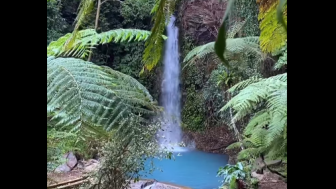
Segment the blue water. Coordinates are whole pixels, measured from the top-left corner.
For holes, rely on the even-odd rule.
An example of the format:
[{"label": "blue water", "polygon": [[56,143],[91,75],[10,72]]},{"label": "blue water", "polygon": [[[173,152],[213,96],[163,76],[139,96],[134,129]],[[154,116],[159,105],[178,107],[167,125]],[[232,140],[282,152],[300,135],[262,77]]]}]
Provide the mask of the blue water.
[{"label": "blue water", "polygon": [[178,185],[183,186],[189,187],[193,189],[216,189],[220,186],[220,182],[221,178],[217,177],[217,172],[220,167],[224,167],[228,162],[228,156],[224,155],[207,153],[199,151],[194,150],[192,151],[180,152],[178,157],[178,153],[174,154],[175,156],[175,160],[154,160],[155,166],[164,172],[156,171],[145,179],[155,179],[161,182],[166,182]]}]

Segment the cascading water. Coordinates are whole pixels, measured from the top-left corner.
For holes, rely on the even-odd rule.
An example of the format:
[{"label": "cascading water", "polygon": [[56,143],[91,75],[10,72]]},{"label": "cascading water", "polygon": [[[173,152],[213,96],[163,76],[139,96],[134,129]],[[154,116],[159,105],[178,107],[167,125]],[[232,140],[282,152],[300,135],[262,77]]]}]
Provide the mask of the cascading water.
[{"label": "cascading water", "polygon": [[164,60],[164,76],[162,84],[162,103],[165,110],[163,116],[164,122],[162,132],[161,130],[160,135],[164,137],[160,141],[161,145],[165,147],[175,146],[182,141],[182,133],[180,125],[181,119],[181,103],[180,80],[180,72],[181,68],[179,56],[179,50],[178,35],[179,29],[175,26],[175,22],[176,18],[172,16],[169,23],[167,27],[167,32],[168,38],[166,42]]}]

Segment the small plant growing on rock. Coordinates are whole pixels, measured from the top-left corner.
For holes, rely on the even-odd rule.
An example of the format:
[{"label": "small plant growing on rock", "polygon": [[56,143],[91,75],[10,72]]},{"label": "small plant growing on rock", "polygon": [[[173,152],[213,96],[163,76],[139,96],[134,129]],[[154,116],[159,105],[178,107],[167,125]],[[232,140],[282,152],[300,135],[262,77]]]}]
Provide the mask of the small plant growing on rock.
[{"label": "small plant growing on rock", "polygon": [[247,174],[245,172],[243,164],[239,162],[235,165],[228,165],[224,167],[219,169],[217,177],[224,177],[224,179],[222,182],[223,185],[222,185],[221,189],[239,189],[244,188],[244,185],[242,181],[243,180],[245,179]]}]

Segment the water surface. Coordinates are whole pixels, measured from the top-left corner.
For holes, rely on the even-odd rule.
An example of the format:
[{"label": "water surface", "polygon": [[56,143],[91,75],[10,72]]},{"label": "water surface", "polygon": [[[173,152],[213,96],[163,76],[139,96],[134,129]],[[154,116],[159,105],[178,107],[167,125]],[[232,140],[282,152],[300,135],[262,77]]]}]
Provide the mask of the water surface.
[{"label": "water surface", "polygon": [[[220,186],[220,182],[221,178],[217,177],[217,172],[220,167],[224,167],[228,162],[228,156],[219,154],[215,154],[207,153],[195,150],[194,150],[175,153],[175,160],[155,160],[154,162],[156,167],[160,168],[164,172],[156,171],[151,175],[146,178],[149,179],[155,179],[161,182],[166,182],[195,189],[216,189]],[[180,156],[177,155],[180,154]]]}]

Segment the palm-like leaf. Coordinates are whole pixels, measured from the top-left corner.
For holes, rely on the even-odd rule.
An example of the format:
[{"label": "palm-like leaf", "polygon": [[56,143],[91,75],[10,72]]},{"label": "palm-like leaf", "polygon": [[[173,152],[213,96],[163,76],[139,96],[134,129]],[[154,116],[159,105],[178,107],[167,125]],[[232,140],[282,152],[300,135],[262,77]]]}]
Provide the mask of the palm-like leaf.
[{"label": "palm-like leaf", "polygon": [[121,73],[108,68],[98,66],[91,63],[76,59],[70,58],[60,58],[56,59],[52,58],[47,58],[47,116],[54,126],[61,126],[77,130],[84,127],[88,130],[95,130],[95,126],[102,126],[106,131],[110,131],[122,119],[131,114],[138,116],[149,116],[153,115],[157,112],[158,108],[154,103],[152,98],[144,87],[134,79]]},{"label": "palm-like leaf", "polygon": [[[105,44],[113,42],[115,43],[137,41],[146,41],[151,34],[149,31],[134,29],[119,29],[101,33],[98,34],[94,29],[83,30],[78,32],[75,39],[73,43],[69,44],[67,43],[74,34],[68,34],[62,37],[58,40],[51,43],[47,48],[47,56],[70,56],[74,57],[83,58],[87,57],[88,53],[90,52],[90,48],[101,44]],[[164,40],[167,37],[162,36]]]}]

